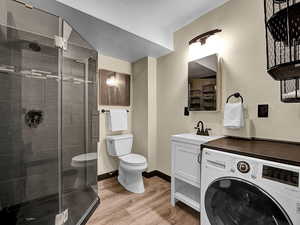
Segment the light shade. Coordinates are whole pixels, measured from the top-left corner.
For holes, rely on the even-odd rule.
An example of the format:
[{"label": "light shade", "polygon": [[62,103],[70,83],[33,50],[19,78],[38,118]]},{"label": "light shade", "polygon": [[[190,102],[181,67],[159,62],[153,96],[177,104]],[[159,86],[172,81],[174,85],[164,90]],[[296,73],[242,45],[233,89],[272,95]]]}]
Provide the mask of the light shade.
[{"label": "light shade", "polygon": [[221,38],[216,34],[211,36],[206,39],[205,43],[197,42],[195,42],[189,45],[189,56],[188,60],[191,61],[205,57],[211,55],[218,53],[221,51],[221,45],[222,47]]},{"label": "light shade", "polygon": [[106,80],[106,84],[109,86],[114,87],[118,86],[118,80],[113,76],[112,76]]}]

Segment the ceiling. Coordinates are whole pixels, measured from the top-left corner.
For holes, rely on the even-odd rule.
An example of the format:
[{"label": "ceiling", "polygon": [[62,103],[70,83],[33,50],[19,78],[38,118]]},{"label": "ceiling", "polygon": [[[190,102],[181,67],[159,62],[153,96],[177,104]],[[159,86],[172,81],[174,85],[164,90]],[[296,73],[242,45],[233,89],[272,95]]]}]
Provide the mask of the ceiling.
[{"label": "ceiling", "polygon": [[[171,50],[153,42],[145,39],[125,30],[92,16],[54,0],[23,0],[27,3],[52,14],[63,17],[74,29],[80,33],[82,37],[90,43],[100,54],[116,58],[130,62],[134,62],[144,57],[148,56],[156,58],[171,52]],[[49,29],[51,28],[47,27],[45,28]]]},{"label": "ceiling", "polygon": [[209,11],[219,6],[229,0],[83,0],[23,0],[35,7],[64,18],[101,54],[124,60],[129,62],[133,62],[144,57],[148,56],[156,58],[168,54],[174,50],[173,43],[173,33],[177,30]]},{"label": "ceiling", "polygon": [[161,46],[168,49],[173,50],[173,33],[187,24],[191,22],[203,14],[225,3],[228,0],[83,0],[56,0],[95,17],[127,31]]}]

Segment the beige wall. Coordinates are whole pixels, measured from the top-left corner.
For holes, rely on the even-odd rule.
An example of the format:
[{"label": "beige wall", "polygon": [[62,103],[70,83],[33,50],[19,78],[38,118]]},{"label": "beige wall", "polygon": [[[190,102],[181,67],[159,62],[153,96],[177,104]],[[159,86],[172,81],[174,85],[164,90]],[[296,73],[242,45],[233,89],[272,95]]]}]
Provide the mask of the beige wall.
[{"label": "beige wall", "polygon": [[148,153],[148,123],[147,125],[148,117],[148,96],[147,92],[148,62],[147,57],[133,63],[132,67],[133,79],[133,85],[135,89],[133,96],[134,105],[133,106],[133,123],[132,121],[134,139],[133,146],[133,150],[137,153],[142,155],[146,157],[148,156],[147,151]]},{"label": "beige wall", "polygon": [[[156,108],[157,105],[156,100],[156,59],[150,57],[144,58],[132,64],[128,62],[105,56],[99,55],[99,69],[105,69],[122,73],[126,73],[131,75],[131,107],[123,107],[129,110],[129,127],[128,131],[122,132],[110,132],[107,130],[106,119],[106,115],[101,113],[100,114],[100,139],[98,149],[98,174],[108,173],[118,169],[118,160],[108,155],[106,147],[106,136],[111,135],[116,135],[124,133],[133,133],[134,137],[133,142],[133,152],[144,155],[148,161],[148,171],[156,170],[156,139],[157,131],[156,124],[157,126],[156,115],[157,115]],[[115,106],[106,106],[100,105],[99,110],[103,109],[120,108]]]},{"label": "beige wall", "polygon": [[157,163],[156,165],[157,157],[157,60],[153,58],[149,57],[148,58],[148,171],[152,171],[157,169]]},{"label": "beige wall", "polygon": [[[128,122],[129,127],[128,131],[120,132],[110,132],[107,130],[106,119],[106,115],[100,112],[100,137],[98,149],[98,175],[106,173],[117,170],[118,166],[118,160],[109,156],[106,150],[106,143],[105,139],[107,135],[115,135],[125,133],[132,133],[132,124],[131,120],[132,110],[132,101],[133,103],[132,95],[133,91],[131,86],[131,107],[115,106],[105,106],[99,105],[99,110],[103,109],[120,108],[124,108],[129,110],[129,117]],[[99,61],[98,65],[100,69],[104,69],[113,71],[121,73],[132,74],[131,67],[131,63],[121,60],[105,56],[99,55],[98,59]],[[132,83],[132,78],[131,81]]]},{"label": "beige wall", "polygon": [[[157,91],[158,113],[158,136],[157,165],[158,169],[170,175],[171,158],[170,155],[170,136],[177,133],[190,132],[194,132],[193,128],[197,120],[203,120],[207,126],[213,128],[213,134],[221,134],[222,126],[222,113],[194,112],[188,117],[183,117],[183,109],[187,105],[188,87],[187,62],[188,50],[188,41],[200,34],[216,28],[223,29],[221,36],[224,42],[223,49],[221,53],[222,61],[222,88],[223,104],[225,97],[236,91],[240,91],[244,97],[247,106],[249,117],[254,121],[254,134],[256,137],[294,141],[300,141],[300,104],[285,104],[280,102],[280,96],[279,83],[273,80],[266,72],[266,56],[263,0],[232,0],[221,7],[205,15],[178,31],[174,34],[175,48],[175,52],[158,59]],[[269,118],[263,119],[257,118],[257,104],[266,103],[270,105],[270,109]]]},{"label": "beige wall", "polygon": [[134,88],[133,101],[133,130],[134,138],[133,151],[146,157],[148,161],[148,167],[147,171],[152,171],[156,169],[156,143],[157,127],[156,129],[157,121],[157,113],[156,109],[157,105],[156,100],[156,66],[156,59],[150,57],[146,57],[134,63],[132,67],[133,69],[133,84]]}]

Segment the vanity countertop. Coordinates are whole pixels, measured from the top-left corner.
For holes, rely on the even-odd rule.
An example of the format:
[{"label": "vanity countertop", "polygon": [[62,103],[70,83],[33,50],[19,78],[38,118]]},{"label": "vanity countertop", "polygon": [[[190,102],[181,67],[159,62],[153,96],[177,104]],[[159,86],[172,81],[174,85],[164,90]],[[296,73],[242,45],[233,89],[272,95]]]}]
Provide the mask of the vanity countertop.
[{"label": "vanity countertop", "polygon": [[208,148],[221,151],[253,157],[292,165],[300,166],[300,144],[296,143],[289,143],[276,141],[260,140],[251,140],[225,137],[220,139],[215,140],[202,144],[202,148]]},{"label": "vanity countertop", "polygon": [[215,140],[219,138],[221,138],[221,136],[207,136],[197,135],[193,133],[185,133],[181,134],[173,135],[171,138],[172,141],[187,143],[196,145],[200,145],[209,141]]}]

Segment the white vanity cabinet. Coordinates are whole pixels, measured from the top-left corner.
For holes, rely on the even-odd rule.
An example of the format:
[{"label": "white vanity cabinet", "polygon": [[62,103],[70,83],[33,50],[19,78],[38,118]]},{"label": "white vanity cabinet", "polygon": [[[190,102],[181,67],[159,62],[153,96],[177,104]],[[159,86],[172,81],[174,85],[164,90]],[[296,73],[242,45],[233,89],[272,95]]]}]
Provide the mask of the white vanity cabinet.
[{"label": "white vanity cabinet", "polygon": [[211,140],[217,139],[220,137],[213,137],[201,136],[193,134],[180,134],[178,135],[173,135],[171,139],[172,153],[172,171],[171,176],[172,180],[171,187],[171,204],[175,206],[176,201],[180,201],[193,208],[198,211],[200,211],[200,186],[201,182],[200,179],[201,157],[201,144],[205,143]]},{"label": "white vanity cabinet", "polygon": [[200,157],[200,144],[196,145],[187,143],[183,143],[174,141],[172,141],[172,145],[173,161],[174,164],[173,171],[174,176],[197,187],[200,187],[200,163],[199,165]]}]

